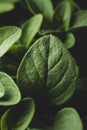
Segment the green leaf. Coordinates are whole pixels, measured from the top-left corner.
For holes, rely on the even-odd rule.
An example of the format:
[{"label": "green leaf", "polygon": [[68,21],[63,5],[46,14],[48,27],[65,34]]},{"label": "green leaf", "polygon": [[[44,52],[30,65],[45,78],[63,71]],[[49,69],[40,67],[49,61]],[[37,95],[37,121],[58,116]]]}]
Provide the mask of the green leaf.
[{"label": "green leaf", "polygon": [[[17,74],[18,82],[21,92],[25,95],[32,95],[41,97],[40,96],[40,95],[43,96],[43,99],[46,103],[47,101],[55,105],[57,105],[63,103],[70,98],[73,93],[75,89],[76,80],[78,76],[77,66],[75,64],[70,54],[61,41],[56,37],[52,35],[46,35],[48,36],[44,36],[35,42],[28,51],[25,55],[19,67]],[[40,97],[39,99],[41,99]]]},{"label": "green leaf", "polygon": [[1,119],[1,130],[25,130],[30,123],[33,117],[35,109],[35,105],[33,99],[29,98],[26,98],[24,99],[17,105],[12,108],[7,110],[4,114]]},{"label": "green leaf", "polygon": [[9,77],[6,73],[0,72],[0,104],[1,106],[5,106],[17,104],[20,100],[21,99],[21,95],[19,90],[17,86],[11,78],[12,77]]},{"label": "green leaf", "polygon": [[70,1],[66,0],[65,0],[61,2],[60,2],[56,8],[55,11],[53,21],[54,19],[54,22],[56,25],[58,29],[62,29],[66,31],[68,30],[70,23],[72,11],[72,9]]},{"label": "green leaf", "polygon": [[87,27],[87,10],[81,10],[77,12],[74,14],[73,22],[74,21],[70,29],[70,30],[75,29],[82,28],[83,27]]},{"label": "green leaf", "polygon": [[59,114],[57,114],[55,119],[51,130],[83,130],[83,127],[82,122],[79,115],[78,115],[77,111],[73,108],[66,108],[62,109],[62,110],[57,113]]},{"label": "green leaf", "polygon": [[39,13],[43,14],[44,18],[48,21],[52,21],[53,16],[54,12],[53,7],[51,0],[45,0],[47,1],[41,0],[31,0],[33,1],[30,0],[26,0],[28,7],[28,9],[32,12],[30,13],[35,14]]},{"label": "green leaf", "polygon": [[64,41],[64,43],[67,49],[72,48],[74,46],[75,42],[75,38],[73,34],[71,33],[67,33],[66,37]]},{"label": "green leaf", "polygon": [[7,26],[5,27],[1,27],[0,30],[0,57],[2,57],[14,43],[20,38],[21,34],[21,29],[19,27],[13,26]]},{"label": "green leaf", "polygon": [[40,28],[42,22],[43,16],[40,14],[38,14],[34,16],[23,24],[22,29],[21,43],[27,48],[31,45],[30,44],[34,37],[38,32]]},{"label": "green leaf", "polygon": [[78,3],[76,3],[72,0],[59,0],[58,3],[58,5],[55,10],[53,19],[51,25],[49,22],[47,26],[46,27],[47,22],[44,21],[42,25],[43,25],[41,29],[40,30],[39,34],[42,35],[46,34],[59,33],[66,31],[68,31],[68,28],[69,30],[72,15],[77,11],[80,10],[79,6],[76,4]]},{"label": "green leaf", "polygon": [[0,1],[0,14],[10,11],[14,9],[14,5],[10,3],[5,2],[1,1],[3,2]]}]

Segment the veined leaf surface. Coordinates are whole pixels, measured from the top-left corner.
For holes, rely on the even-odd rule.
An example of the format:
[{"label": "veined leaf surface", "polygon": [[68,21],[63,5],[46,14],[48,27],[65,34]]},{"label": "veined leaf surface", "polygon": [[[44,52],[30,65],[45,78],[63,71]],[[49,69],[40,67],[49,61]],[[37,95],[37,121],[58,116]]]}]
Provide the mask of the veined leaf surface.
[{"label": "veined leaf surface", "polygon": [[46,95],[44,94],[47,94],[46,102],[48,100],[50,100],[51,103],[56,105],[60,104],[64,102],[69,98],[70,98],[73,93],[75,89],[76,80],[78,76],[78,71],[77,67],[72,58],[72,57],[61,41],[56,37],[52,35],[48,35],[41,38],[34,43],[25,55],[19,67],[17,75],[18,79],[18,83],[21,91],[23,94],[35,96],[36,95],[40,95],[41,93],[41,97],[43,94],[43,99],[44,99]]},{"label": "veined leaf surface", "polygon": [[3,106],[7,106],[16,104],[20,101],[21,97],[20,91],[19,90],[17,86],[11,78],[12,77],[9,77],[6,73],[0,72],[0,105]]},{"label": "veined leaf surface", "polygon": [[13,26],[7,26],[5,27],[1,27],[0,30],[0,57],[2,57],[14,43],[20,38],[21,34],[21,29],[19,27]]}]

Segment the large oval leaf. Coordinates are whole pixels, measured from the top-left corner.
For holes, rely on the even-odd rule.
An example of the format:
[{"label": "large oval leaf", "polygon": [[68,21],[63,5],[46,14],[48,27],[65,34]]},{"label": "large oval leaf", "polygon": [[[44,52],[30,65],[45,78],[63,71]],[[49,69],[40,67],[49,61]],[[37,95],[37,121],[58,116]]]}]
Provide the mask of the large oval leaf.
[{"label": "large oval leaf", "polygon": [[43,0],[31,0],[33,1],[29,0],[26,0],[27,2],[28,7],[30,11],[34,14],[39,13],[43,14],[44,18],[49,21],[51,21],[53,17],[54,12],[53,7],[51,0],[45,0],[47,1]]},{"label": "large oval leaf", "polygon": [[[48,98],[52,104],[60,104],[66,101],[73,93],[75,89],[75,84],[77,77],[78,74],[77,67],[74,62],[71,56],[67,50],[64,46],[62,42],[56,37],[52,35],[48,35],[41,38],[34,43],[25,55],[19,67],[18,72],[18,76],[17,74],[18,79],[18,83],[22,93],[28,95],[37,95],[39,96],[40,94],[44,96],[43,97],[44,100],[45,97],[47,102]],[[47,98],[46,98],[46,93],[47,94]]]},{"label": "large oval leaf", "polygon": [[30,44],[34,37],[37,33],[38,32],[42,22],[43,16],[40,14],[38,14],[34,16],[23,24],[22,28],[22,32],[21,41],[23,45],[27,48],[31,45]]},{"label": "large oval leaf", "polygon": [[0,28],[0,57],[2,57],[14,43],[20,38],[21,34],[21,29],[19,27],[13,26],[8,26]]},{"label": "large oval leaf", "polygon": [[1,119],[1,130],[25,130],[30,123],[33,117],[35,109],[35,105],[33,99],[29,98],[26,98],[21,101],[23,102],[21,102],[17,105],[10,109],[5,112]]},{"label": "large oval leaf", "polygon": [[3,2],[0,1],[0,14],[10,11],[14,9],[14,5],[10,3],[5,2],[1,1]]},{"label": "large oval leaf", "polygon": [[82,122],[79,115],[78,114],[74,108],[65,108],[60,111],[58,113],[56,117],[51,130],[83,130],[83,127]]},{"label": "large oval leaf", "polygon": [[14,82],[6,73],[0,72],[0,105],[5,106],[17,104],[19,102],[21,98],[20,92],[18,88]]}]

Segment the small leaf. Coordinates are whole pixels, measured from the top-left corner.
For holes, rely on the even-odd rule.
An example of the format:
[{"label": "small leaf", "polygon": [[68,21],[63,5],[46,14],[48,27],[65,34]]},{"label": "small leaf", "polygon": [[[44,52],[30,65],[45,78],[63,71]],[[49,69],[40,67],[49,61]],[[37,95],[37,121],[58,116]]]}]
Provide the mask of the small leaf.
[{"label": "small leaf", "polygon": [[68,30],[70,23],[72,10],[70,1],[66,0],[63,0],[65,1],[60,2],[56,8],[54,15],[54,19],[53,17],[54,23],[57,25],[54,25],[58,27],[57,28],[65,30]]},{"label": "small leaf", "polygon": [[64,39],[64,43],[67,49],[72,48],[74,46],[75,42],[75,38],[73,34],[72,33],[68,33],[66,36],[65,41]]},{"label": "small leaf", "polygon": [[21,34],[21,29],[19,27],[13,26],[8,26],[0,28],[0,57],[2,57],[14,43],[20,38]]},{"label": "small leaf", "polygon": [[51,130],[83,130],[83,127],[82,122],[79,115],[78,114],[74,108],[66,108],[62,109],[62,110],[57,113],[59,114],[57,114],[55,119]]},{"label": "small leaf", "polygon": [[1,1],[0,2],[0,14],[10,11],[14,9],[14,5],[13,4]]},{"label": "small leaf", "polygon": [[31,0],[33,1],[29,0],[25,0],[27,1],[28,8],[31,12],[31,13],[35,14],[39,13],[43,14],[44,18],[48,21],[52,21],[53,16],[54,12],[53,7],[51,0],[45,0],[47,1],[41,0]]},{"label": "small leaf", "polygon": [[42,21],[43,18],[41,14],[38,14],[34,16],[23,24],[22,29],[21,43],[27,48],[31,45],[30,44],[34,37],[36,35],[40,28]]},{"label": "small leaf", "polygon": [[19,102],[21,98],[20,92],[18,88],[14,82],[6,73],[0,72],[0,105],[5,106],[17,104]]},{"label": "small leaf", "polygon": [[[76,80],[78,76],[78,72],[77,67],[72,58],[72,57],[68,51],[64,46],[62,42],[56,37],[52,35],[47,35],[49,36],[44,36],[35,42],[28,51],[25,55],[20,65],[17,73],[18,83],[21,91],[23,95],[39,96],[37,97],[43,96],[43,100],[46,102],[49,102],[55,105],[57,105],[63,103],[70,98],[74,91],[76,86]],[[40,97],[39,99],[41,99]]]},{"label": "small leaf", "polygon": [[70,30],[75,29],[82,28],[83,27],[87,27],[87,10],[81,10],[77,12],[76,12],[74,16],[73,21],[74,21],[70,29]]},{"label": "small leaf", "polygon": [[25,130],[30,123],[33,117],[35,109],[35,105],[33,99],[29,98],[26,98],[24,99],[17,105],[12,108],[7,110],[4,114],[1,119],[1,130]]}]

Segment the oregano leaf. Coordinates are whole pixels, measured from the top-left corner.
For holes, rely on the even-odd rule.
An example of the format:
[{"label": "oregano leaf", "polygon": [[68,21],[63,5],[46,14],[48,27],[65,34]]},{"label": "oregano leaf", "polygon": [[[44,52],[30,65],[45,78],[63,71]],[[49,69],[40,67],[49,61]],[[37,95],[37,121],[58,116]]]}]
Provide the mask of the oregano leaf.
[{"label": "oregano leaf", "polygon": [[[42,37],[34,43],[31,47],[27,52],[24,57],[20,65],[17,73],[18,83],[21,91],[23,95],[29,95],[34,96],[36,95],[40,97],[41,96],[43,96],[43,98],[45,101],[45,103],[48,99],[50,101],[47,101],[55,105],[61,104],[63,103],[70,98],[73,93],[75,89],[76,80],[78,76],[78,72],[77,67],[72,58],[70,54],[61,41],[56,37],[52,35],[48,35]],[[47,93],[47,98],[46,96]]]},{"label": "oregano leaf", "polygon": [[0,57],[2,57],[14,43],[20,38],[21,34],[21,29],[19,27],[13,26],[4,26],[6,27],[1,27],[0,30]]},{"label": "oregano leaf", "polygon": [[75,109],[73,108],[64,108],[57,113],[59,114],[57,114],[52,127],[51,130],[83,130],[83,125],[79,115]]},{"label": "oregano leaf", "polygon": [[70,30],[77,29],[84,27],[87,27],[87,17],[86,19],[87,15],[87,10],[82,10],[78,11],[74,14],[73,19],[73,23],[70,29]]},{"label": "oregano leaf", "polygon": [[6,2],[0,1],[0,14],[10,11],[14,9],[14,5],[10,3]]},{"label": "oregano leaf", "polygon": [[9,76],[5,73],[4,72],[0,72],[0,106],[7,106],[16,104],[20,101],[21,97],[20,91],[19,90],[17,86],[13,80],[12,80],[10,76]]},{"label": "oregano leaf", "polygon": [[62,29],[67,31],[70,25],[71,16],[72,12],[72,9],[70,1],[66,0],[65,0],[61,2],[60,2],[56,8],[55,11],[53,21],[54,19],[55,26],[57,26],[57,28]]},{"label": "oregano leaf", "polygon": [[75,38],[73,34],[71,33],[67,33],[66,36],[65,41],[64,39],[64,43],[67,49],[72,48],[74,46],[75,42]]},{"label": "oregano leaf", "polygon": [[28,9],[32,12],[30,13],[35,14],[39,13],[43,14],[44,18],[48,21],[52,21],[53,16],[54,12],[53,5],[51,0],[46,0],[46,2],[43,0],[31,0],[33,1],[29,0],[25,0],[27,1]]},{"label": "oregano leaf", "polygon": [[1,129],[4,130],[25,130],[27,128],[31,121],[34,115],[35,107],[35,106],[34,102],[32,98],[24,98],[20,103],[13,107],[7,110],[3,115],[1,119]]},{"label": "oregano leaf", "polygon": [[30,45],[30,44],[34,37],[38,32],[40,28],[42,22],[43,16],[40,14],[38,14],[34,16],[25,22],[22,26],[22,31],[21,42],[27,49]]}]

